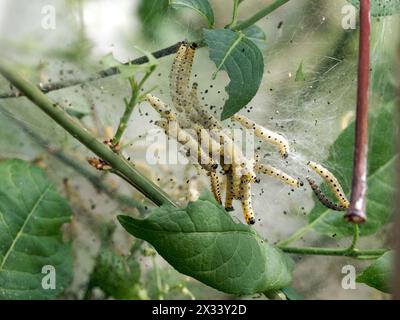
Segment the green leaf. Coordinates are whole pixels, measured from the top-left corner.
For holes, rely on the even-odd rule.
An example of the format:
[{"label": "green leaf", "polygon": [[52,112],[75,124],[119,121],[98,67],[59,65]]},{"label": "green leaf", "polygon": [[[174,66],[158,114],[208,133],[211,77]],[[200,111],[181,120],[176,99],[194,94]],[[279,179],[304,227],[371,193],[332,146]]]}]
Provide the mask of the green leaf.
[{"label": "green leaf", "polygon": [[360,283],[364,283],[371,287],[375,288],[383,292],[390,293],[390,284],[392,275],[393,261],[393,252],[389,251],[384,254],[379,258],[375,261],[360,274],[357,276],[356,281]]},{"label": "green leaf", "polygon": [[[63,243],[61,229],[62,224],[70,222],[71,216],[71,211],[67,201],[59,196],[52,185],[46,178],[42,170],[21,160],[8,160],[0,163],[0,299],[48,299],[57,297],[71,281],[72,275],[72,260],[70,244]],[[42,280],[48,285],[47,278],[43,279],[49,272],[42,273],[42,268],[49,265],[55,267],[56,283],[56,289],[43,289]]]},{"label": "green leaf", "polygon": [[[371,16],[387,16],[396,14],[400,13],[400,0],[371,0]],[[349,2],[358,8],[360,4],[359,0],[348,0]]]},{"label": "green leaf", "polygon": [[251,227],[234,221],[230,215],[219,205],[208,192],[197,201],[189,203],[185,209],[163,206],[157,209],[147,218],[143,220],[133,218],[126,216],[119,216],[118,219],[124,228],[131,234],[152,244],[161,256],[166,260],[177,270],[223,292],[239,295],[246,295],[279,289],[286,286],[291,280],[292,261],[277,248],[265,242]]},{"label": "green leaf", "polygon": [[97,256],[95,267],[92,273],[90,283],[91,288],[98,287],[103,290],[106,295],[119,299],[133,299],[138,298],[139,286],[138,287],[141,272],[139,264],[134,257],[123,257],[119,256],[110,250],[108,249],[101,249],[102,252]]},{"label": "green leaf", "polygon": [[[394,150],[394,141],[395,133],[398,129],[398,125],[394,119],[394,105],[390,104],[386,106],[379,108],[374,116],[370,116],[369,121],[369,140],[368,169],[367,178],[368,188],[366,208],[367,214],[367,220],[364,224],[360,225],[360,231],[361,235],[370,235],[375,233],[385,224],[389,222],[393,210],[392,201],[395,190],[394,186],[395,166],[395,159],[398,157]],[[349,196],[352,173],[354,138],[354,130],[355,126],[353,121],[340,135],[330,149],[329,158],[323,163],[328,169],[334,173],[342,184],[345,193]],[[314,223],[314,229],[321,233],[329,235],[336,234],[338,238],[346,236],[352,236],[354,227],[343,219],[343,213],[336,212],[325,208],[317,202],[316,205],[310,214],[309,219],[310,223]]]},{"label": "green leaf", "polygon": [[[266,42],[266,36],[264,32],[261,28],[256,25],[253,25],[241,31],[245,34],[246,38],[254,42],[260,49],[264,49],[267,47]],[[240,23],[240,22],[241,21],[237,22]]]},{"label": "green leaf", "polygon": [[144,73],[149,72],[155,68],[156,68],[159,62],[150,52],[141,49],[137,47],[133,47],[138,51],[145,55],[148,59],[148,62],[139,65],[137,64],[126,64],[122,63],[115,58],[112,53],[107,54],[101,59],[101,63],[105,68],[109,68],[116,67],[120,72],[121,78],[126,78],[133,77],[136,73],[140,72]]},{"label": "green leaf", "polygon": [[295,78],[295,82],[304,81],[306,80],[303,70],[303,63],[301,62],[296,72]]},{"label": "green leaf", "polygon": [[222,29],[212,30],[204,29],[204,37],[209,49],[211,59],[217,66],[217,70],[214,75],[220,70],[226,70],[231,81],[225,89],[229,96],[229,98],[225,103],[221,117],[223,120],[229,118],[249,103],[257,92],[262,80],[264,69],[264,63],[262,54],[258,47],[241,32],[234,32],[230,30]]},{"label": "green leaf", "polygon": [[141,22],[143,27],[143,31],[144,35],[153,39],[158,37],[157,34],[161,23],[163,19],[167,13],[169,4],[169,0],[141,0],[138,10],[138,16]]},{"label": "green leaf", "polygon": [[189,8],[196,11],[196,12],[202,16],[207,20],[209,28],[213,28],[214,24],[214,15],[213,10],[208,0],[170,0],[170,3],[171,7],[176,8]]}]

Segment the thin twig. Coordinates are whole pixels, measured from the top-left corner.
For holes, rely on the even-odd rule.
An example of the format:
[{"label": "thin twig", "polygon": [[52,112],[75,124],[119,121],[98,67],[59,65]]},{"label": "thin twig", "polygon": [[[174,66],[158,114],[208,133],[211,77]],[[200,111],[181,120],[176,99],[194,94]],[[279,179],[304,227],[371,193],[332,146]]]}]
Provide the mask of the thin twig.
[{"label": "thin twig", "polygon": [[366,212],[367,172],[368,136],[368,98],[369,76],[370,50],[370,0],[360,0],[360,24],[359,47],[358,79],[357,104],[355,132],[355,141],[352,184],[351,199],[350,206],[344,218],[353,223],[363,223],[366,219]]},{"label": "thin twig", "polygon": [[[38,88],[44,93],[48,93],[52,91],[58,90],[98,80],[108,77],[116,75],[120,73],[119,69],[116,67],[112,67],[105,70],[99,71],[99,72],[84,79],[73,80],[67,81],[57,82],[49,84],[38,86]],[[157,59],[176,53],[181,43],[182,42],[178,42],[170,46],[151,53]],[[148,62],[147,56],[143,56],[127,62],[126,61],[125,65],[133,64],[138,65],[143,64]],[[25,94],[22,92],[7,92],[9,93],[0,94],[0,99],[11,98],[19,97]]]},{"label": "thin twig", "polygon": [[278,246],[283,252],[295,254],[310,255],[314,255],[337,256],[344,256],[356,258],[361,257],[364,259],[368,258],[373,259],[377,258],[389,250],[390,249],[377,249],[363,250],[347,248],[337,248],[303,247],[294,247]]},{"label": "thin twig", "polygon": [[232,17],[231,23],[227,26],[230,28],[231,28],[235,27],[237,23],[238,13],[239,0],[233,0],[233,4]]},{"label": "thin twig", "polygon": [[114,151],[117,151],[120,146],[120,140],[128,125],[128,121],[129,121],[133,111],[135,107],[141,99],[140,92],[143,86],[146,81],[151,75],[155,69],[155,66],[149,69],[138,84],[134,78],[129,78],[130,85],[131,89],[131,96],[130,100],[124,100],[125,106],[125,110],[121,118],[115,135],[111,141]]},{"label": "thin twig", "polygon": [[152,201],[157,205],[168,204],[176,207],[176,205],[163,190],[156,185],[144,176],[128,161],[123,157],[115,153],[106,145],[98,140],[85,128],[77,121],[64,112],[57,103],[51,100],[34,85],[23,78],[10,66],[0,58],[0,73],[13,85],[19,90],[25,94],[25,96],[74,137],[114,169],[119,171],[122,175],[128,179],[130,184]]},{"label": "thin twig", "polygon": [[263,18],[283,5],[290,1],[291,0],[276,0],[271,4],[264,8],[260,10],[252,16],[251,17],[236,25],[232,30],[236,31],[245,29],[251,26],[261,19]]}]

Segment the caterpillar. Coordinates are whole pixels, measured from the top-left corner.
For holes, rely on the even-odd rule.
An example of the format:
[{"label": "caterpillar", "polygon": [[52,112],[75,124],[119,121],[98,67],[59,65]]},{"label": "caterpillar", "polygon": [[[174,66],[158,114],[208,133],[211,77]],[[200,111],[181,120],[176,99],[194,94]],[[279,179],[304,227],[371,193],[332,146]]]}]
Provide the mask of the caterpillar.
[{"label": "caterpillar", "polygon": [[256,163],[255,168],[256,172],[265,174],[275,178],[277,178],[281,181],[289,185],[294,187],[298,187],[303,185],[303,183],[297,179],[294,178],[280,170],[276,168],[269,165],[258,163]]},{"label": "caterpillar", "polygon": [[177,115],[166,105],[158,98],[150,94],[146,94],[146,99],[150,104],[161,116],[162,117],[169,121],[177,121]]},{"label": "caterpillar", "polygon": [[241,183],[241,195],[240,199],[243,212],[244,218],[247,224],[254,224],[255,222],[254,212],[253,211],[251,197],[251,186],[250,182],[245,182]]},{"label": "caterpillar", "polygon": [[198,83],[194,82],[192,85],[192,87],[190,95],[191,103],[193,107],[196,111],[198,115],[198,119],[206,129],[217,129],[221,130],[223,128],[222,127],[219,121],[215,118],[213,114],[203,107],[201,105],[198,99],[197,88],[198,90]]},{"label": "caterpillar", "polygon": [[234,198],[236,199],[240,199],[241,195],[241,179],[242,181],[241,171],[240,167],[233,165],[231,170],[232,174],[232,193]]},{"label": "caterpillar", "polygon": [[234,198],[239,198],[240,188],[240,183],[243,176],[249,181],[256,181],[256,176],[254,170],[254,164],[253,160],[244,157],[241,151],[231,138],[224,132],[214,128],[211,132],[215,139],[219,140],[221,148],[221,156],[223,156],[220,161],[223,165],[230,164],[230,171],[232,175],[232,187]]},{"label": "caterpillar", "polygon": [[206,129],[197,123],[192,125],[192,127],[196,132],[198,141],[200,146],[207,152],[210,157],[216,161],[220,161],[220,155],[222,154],[223,150],[221,149],[221,145],[211,137]]},{"label": "caterpillar", "polygon": [[333,210],[338,211],[345,211],[346,207],[343,206],[335,203],[330,200],[324,195],[322,191],[316,183],[316,182],[308,177],[306,178],[314,193],[320,202],[326,207]]},{"label": "caterpillar", "polygon": [[190,44],[187,42],[182,42],[182,43],[176,54],[171,68],[170,75],[170,92],[171,98],[178,112],[187,112],[191,109],[190,103],[188,99],[189,95],[189,84],[193,61],[194,59],[196,44]]},{"label": "caterpillar", "polygon": [[258,137],[267,142],[277,146],[282,157],[287,158],[290,151],[289,149],[289,145],[288,141],[284,137],[257,124],[246,117],[241,115],[236,114],[232,118],[246,128],[254,130],[254,134]]},{"label": "caterpillar", "polygon": [[200,147],[196,139],[180,128],[179,124],[175,121],[168,122],[165,120],[160,120],[155,122],[156,125],[164,129],[166,134],[170,137],[176,139],[179,143],[183,145],[187,151],[186,155],[189,157],[196,157],[197,163],[205,170],[209,172],[214,172],[219,165],[213,161]]},{"label": "caterpillar", "polygon": [[220,188],[219,178],[217,174],[218,173],[212,172],[210,174],[211,190],[214,196],[214,197],[219,204],[222,204]]},{"label": "caterpillar", "polygon": [[345,195],[343,190],[340,184],[336,178],[329,170],[325,168],[321,165],[310,160],[307,164],[310,168],[322,177],[328,185],[340,204],[344,209],[348,208],[350,203],[349,202]]},{"label": "caterpillar", "polygon": [[226,211],[232,211],[234,210],[233,205],[233,201],[234,197],[233,193],[232,174],[231,172],[227,172],[226,175],[226,191],[225,202],[224,206]]}]

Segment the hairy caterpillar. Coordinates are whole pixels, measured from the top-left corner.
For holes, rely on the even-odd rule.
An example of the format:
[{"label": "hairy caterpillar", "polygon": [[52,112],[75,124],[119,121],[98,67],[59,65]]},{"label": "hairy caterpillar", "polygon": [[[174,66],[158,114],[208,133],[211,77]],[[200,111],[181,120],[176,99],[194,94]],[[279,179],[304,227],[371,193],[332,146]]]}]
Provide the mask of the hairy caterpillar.
[{"label": "hairy caterpillar", "polygon": [[198,164],[204,169],[209,172],[214,172],[218,166],[207,154],[203,152],[198,143],[193,137],[179,127],[179,124],[175,121],[168,122],[165,120],[155,121],[156,125],[164,129],[166,134],[170,137],[176,139],[179,143],[183,145],[187,151],[187,156],[196,158]]},{"label": "hairy caterpillar", "polygon": [[329,170],[325,168],[321,165],[310,160],[307,164],[310,168],[322,177],[328,185],[340,204],[343,208],[348,208],[350,203],[349,202],[345,195],[343,190],[340,184],[336,178]]},{"label": "hairy caterpillar", "polygon": [[289,144],[287,140],[283,136],[278,134],[263,127],[257,124],[246,117],[241,115],[234,115],[232,118],[246,128],[254,130],[254,134],[258,137],[265,141],[274,145],[278,146],[281,156],[285,158],[289,155]]},{"label": "hairy caterpillar", "polygon": [[265,174],[275,178],[277,178],[281,181],[289,185],[294,187],[298,187],[303,185],[303,183],[280,170],[276,168],[269,165],[257,163],[255,167],[256,172]]},{"label": "hairy caterpillar", "polygon": [[251,186],[250,182],[245,182],[241,183],[241,195],[240,199],[243,212],[244,218],[247,224],[254,224],[255,222],[254,214],[252,206],[251,195]]},{"label": "hairy caterpillar", "polygon": [[162,117],[169,121],[176,121],[177,119],[177,115],[166,105],[158,98],[150,94],[146,94],[146,99],[150,104],[161,116]]},{"label": "hairy caterpillar", "polygon": [[[220,145],[210,137],[208,133],[200,124],[195,124],[192,126],[196,131],[199,147],[206,152],[211,159],[218,158],[220,150]],[[211,189],[214,196],[218,203],[222,204],[220,189],[219,177],[215,172],[211,172],[210,177]],[[217,153],[217,156],[214,154]]]},{"label": "hairy caterpillar", "polygon": [[224,206],[226,211],[232,211],[234,210],[233,205],[233,201],[234,199],[232,177],[233,179],[231,172],[227,172],[226,177],[226,191],[225,202]]},{"label": "hairy caterpillar", "polygon": [[217,174],[218,173],[212,172],[210,174],[211,190],[214,196],[214,197],[219,204],[222,204],[220,188],[219,178]]},{"label": "hairy caterpillar", "polygon": [[198,114],[198,119],[205,128],[210,129],[222,129],[222,127],[219,121],[215,118],[213,114],[203,107],[201,105],[198,99],[197,88],[198,90],[198,83],[194,82],[192,85],[192,87],[190,95],[191,101],[193,108]]},{"label": "hairy caterpillar", "polygon": [[339,204],[337,204],[328,199],[323,193],[322,191],[316,183],[315,181],[307,177],[308,178],[306,178],[314,193],[320,202],[325,206],[330,209],[338,211],[345,211],[346,209],[347,208]]},{"label": "hairy caterpillar", "polygon": [[178,112],[188,112],[191,106],[188,99],[189,95],[189,84],[193,61],[195,53],[196,44],[190,44],[186,42],[182,42],[182,43],[176,54],[171,68],[170,75],[170,92],[171,98]]},{"label": "hairy caterpillar", "polygon": [[221,145],[211,137],[206,129],[200,125],[199,124],[195,124],[191,126],[196,132],[199,143],[203,149],[204,150],[208,153],[208,155],[216,161],[220,161],[220,155],[224,153],[223,152],[221,148]]},{"label": "hairy caterpillar", "polygon": [[241,195],[241,172],[241,168],[238,166],[233,165],[231,170],[232,174],[232,193],[234,198],[236,199],[240,199]]}]

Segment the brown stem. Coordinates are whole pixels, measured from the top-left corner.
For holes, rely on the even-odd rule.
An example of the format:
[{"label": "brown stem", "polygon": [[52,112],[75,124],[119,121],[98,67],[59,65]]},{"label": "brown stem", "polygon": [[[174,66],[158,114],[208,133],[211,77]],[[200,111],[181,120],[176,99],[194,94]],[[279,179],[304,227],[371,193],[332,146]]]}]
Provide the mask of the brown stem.
[{"label": "brown stem", "polygon": [[366,204],[367,180],[367,165],[368,143],[368,97],[369,75],[370,45],[370,0],[360,0],[360,24],[359,47],[358,79],[357,100],[356,122],[355,129],[355,143],[353,169],[351,200],[350,206],[344,218],[353,223],[363,223],[366,219],[366,214],[365,210]]}]

